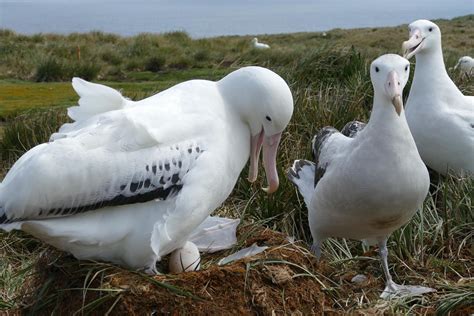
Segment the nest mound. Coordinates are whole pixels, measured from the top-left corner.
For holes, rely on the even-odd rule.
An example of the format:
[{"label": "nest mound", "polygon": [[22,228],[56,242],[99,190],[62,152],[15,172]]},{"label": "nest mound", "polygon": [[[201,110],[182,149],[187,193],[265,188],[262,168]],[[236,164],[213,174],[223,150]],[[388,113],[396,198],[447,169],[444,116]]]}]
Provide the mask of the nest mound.
[{"label": "nest mound", "polygon": [[[9,315],[33,314],[38,315],[71,315],[76,314],[99,315],[171,315],[191,314],[196,315],[213,314],[222,315],[281,315],[338,314],[342,312],[376,315],[397,313],[390,302],[378,299],[384,283],[376,253],[373,249],[363,255],[364,260],[344,260],[327,264],[324,260],[318,263],[302,242],[291,242],[286,235],[260,226],[249,225],[239,229],[239,240],[245,241],[235,248],[247,247],[255,243],[269,248],[264,252],[223,266],[216,265],[218,260],[233,251],[229,251],[203,255],[200,271],[152,276],[118,267],[110,264],[76,260],[65,253],[49,248],[40,256],[31,270],[18,296],[18,310],[3,310]],[[414,314],[433,314],[436,310],[435,306],[422,298],[408,301]],[[452,312],[453,316],[473,313],[470,304],[460,304]],[[417,272],[427,276],[433,272],[432,268],[418,267]],[[365,276],[362,281],[352,282],[354,276],[361,273]],[[165,259],[160,264],[159,271],[166,271],[167,263]],[[431,302],[440,293],[427,296]],[[413,283],[417,280],[414,276],[406,281]]]},{"label": "nest mound", "polygon": [[328,266],[317,262],[303,244],[290,242],[286,236],[280,233],[261,227],[250,232],[244,228],[239,231],[239,236],[246,235],[244,247],[255,243],[269,247],[266,251],[258,255],[240,260],[223,266],[218,266],[215,261],[224,255],[220,253],[203,256],[202,270],[178,274],[169,274],[150,276],[106,264],[90,262],[80,262],[62,253],[52,250],[41,257],[35,268],[34,278],[24,285],[24,310],[11,312],[42,314],[65,314],[82,313],[103,315],[107,313],[132,315],[187,314],[199,315],[206,314],[292,314],[296,315],[321,313],[330,309],[333,303],[327,294],[327,282],[323,275],[329,273]]},{"label": "nest mound", "polygon": [[154,312],[160,314],[176,313],[207,314],[251,314],[294,313],[301,314],[320,313],[324,310],[325,295],[321,289],[321,285],[317,277],[306,272],[319,269],[314,258],[298,244],[289,243],[283,234],[268,230],[261,230],[259,235],[248,240],[246,244],[250,245],[255,242],[270,247],[264,253],[223,266],[213,264],[201,271],[184,273],[177,275],[165,275],[153,277],[157,281],[172,285],[193,294],[191,295],[173,293],[150,283],[146,284],[136,276],[131,279],[130,275],[122,274],[111,277],[111,284],[116,287],[132,284],[130,293],[125,296],[118,310],[131,314],[139,315],[146,312]]}]

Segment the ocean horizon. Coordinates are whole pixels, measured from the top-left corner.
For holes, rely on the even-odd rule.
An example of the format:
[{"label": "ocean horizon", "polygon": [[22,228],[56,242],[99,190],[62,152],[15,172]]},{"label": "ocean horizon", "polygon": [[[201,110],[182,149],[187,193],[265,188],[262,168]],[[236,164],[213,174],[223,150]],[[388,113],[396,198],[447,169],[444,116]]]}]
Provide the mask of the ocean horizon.
[{"label": "ocean horizon", "polygon": [[474,0],[433,1],[425,0],[416,1],[404,0],[384,3],[376,0],[361,0],[354,4],[350,4],[346,1],[323,0],[319,1],[301,0],[290,1],[272,0],[253,1],[246,0],[229,3],[217,0],[206,0],[202,1],[184,0],[175,1],[167,0],[139,0],[134,2],[121,0],[104,0],[97,3],[91,0],[0,0],[0,28],[9,29],[22,34],[49,33],[65,34],[79,32],[100,31],[128,36],[144,33],[161,33],[173,31],[184,31],[194,38],[210,37],[226,35],[268,34],[324,31],[336,28],[382,27],[400,25],[418,19],[447,19],[474,13]]}]

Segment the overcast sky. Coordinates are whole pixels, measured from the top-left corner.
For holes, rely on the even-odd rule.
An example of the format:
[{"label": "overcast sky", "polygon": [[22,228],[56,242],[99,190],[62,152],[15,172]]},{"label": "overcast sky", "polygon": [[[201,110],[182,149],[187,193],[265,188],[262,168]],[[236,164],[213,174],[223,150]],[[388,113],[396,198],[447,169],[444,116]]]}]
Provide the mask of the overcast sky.
[{"label": "overcast sky", "polygon": [[388,1],[374,0],[319,0],[315,1],[305,0],[242,0],[236,1],[214,0],[59,0],[0,0],[0,28],[9,28],[21,33],[55,32],[60,33],[83,32],[98,30],[126,35],[132,35],[143,32],[163,32],[175,30],[183,30],[196,37],[236,34],[282,33],[304,31],[319,31],[338,28],[389,26],[407,23],[420,18],[434,19],[439,18],[450,18],[474,13],[474,0],[392,0]]}]

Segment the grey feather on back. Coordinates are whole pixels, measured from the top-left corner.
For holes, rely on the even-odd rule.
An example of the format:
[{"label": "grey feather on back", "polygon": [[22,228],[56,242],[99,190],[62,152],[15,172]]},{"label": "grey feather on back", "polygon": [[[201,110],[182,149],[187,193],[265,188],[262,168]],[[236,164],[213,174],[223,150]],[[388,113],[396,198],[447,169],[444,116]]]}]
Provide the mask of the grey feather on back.
[{"label": "grey feather on back", "polygon": [[319,181],[324,175],[328,164],[322,165],[319,160],[321,151],[325,143],[330,136],[335,133],[339,133],[339,131],[332,127],[328,126],[321,129],[314,137],[312,143],[312,150],[314,161],[316,165],[316,172],[314,180],[314,188]]},{"label": "grey feather on back", "polygon": [[341,133],[347,137],[352,138],[353,138],[361,131],[365,128],[366,124],[366,123],[361,122],[357,121],[352,121],[348,123],[347,123],[341,131]]}]

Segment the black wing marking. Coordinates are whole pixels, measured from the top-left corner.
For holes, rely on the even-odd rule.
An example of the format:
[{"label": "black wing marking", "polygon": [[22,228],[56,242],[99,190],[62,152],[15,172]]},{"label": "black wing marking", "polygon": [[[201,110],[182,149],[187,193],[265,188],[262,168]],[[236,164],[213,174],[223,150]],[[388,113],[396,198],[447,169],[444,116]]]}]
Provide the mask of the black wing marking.
[{"label": "black wing marking", "polygon": [[332,127],[328,126],[321,129],[314,137],[312,143],[312,151],[314,160],[316,167],[314,182],[314,188],[317,184],[324,175],[328,164],[322,165],[319,160],[321,151],[326,141],[329,137],[335,133],[339,133],[339,131]]},{"label": "black wing marking", "polygon": [[[182,150],[178,147],[169,147],[175,154],[170,157],[147,164],[143,165],[136,176],[131,177],[129,182],[118,185],[117,195],[103,200],[64,207],[58,207],[47,209],[41,209],[36,212],[38,216],[29,219],[40,219],[74,215],[110,206],[115,206],[147,202],[153,200],[165,200],[174,196],[183,188],[183,177],[190,171],[196,159],[205,151],[195,144]],[[8,218],[4,207],[0,204],[0,225],[26,220],[26,218]],[[107,190],[111,188],[103,188]]]},{"label": "black wing marking", "polygon": [[299,174],[302,169],[306,166],[310,166],[315,164],[314,163],[310,161],[302,159],[295,161],[293,167],[290,168],[287,173],[287,177],[291,182],[295,183],[294,179],[300,179],[300,175]]},{"label": "black wing marking", "polygon": [[[181,190],[182,184],[170,186],[166,189],[162,187],[156,187],[151,191],[141,193],[131,196],[127,196],[120,194],[111,199],[102,201],[96,203],[68,208],[55,208],[47,210],[41,210],[39,214],[40,216],[44,214],[50,217],[57,217],[78,214],[94,210],[105,207],[141,203],[153,200],[165,200],[169,197],[173,196]],[[0,224],[7,224],[24,220],[25,219],[20,218],[8,219],[6,215],[2,214],[0,217]],[[0,213],[2,212],[2,208],[0,208]],[[136,185],[136,183],[132,183],[132,185]]]},{"label": "black wing marking", "polygon": [[366,124],[366,123],[361,122],[357,121],[352,121],[348,123],[347,123],[341,131],[341,133],[347,137],[353,138],[361,131],[365,128]]}]

